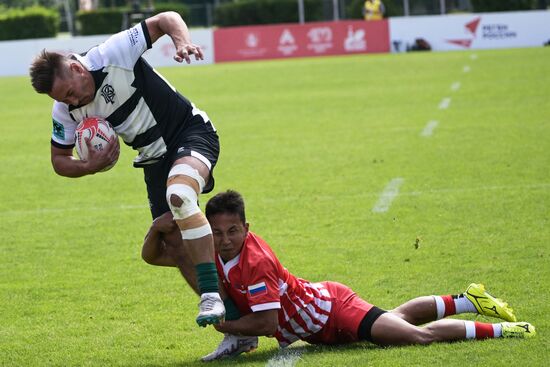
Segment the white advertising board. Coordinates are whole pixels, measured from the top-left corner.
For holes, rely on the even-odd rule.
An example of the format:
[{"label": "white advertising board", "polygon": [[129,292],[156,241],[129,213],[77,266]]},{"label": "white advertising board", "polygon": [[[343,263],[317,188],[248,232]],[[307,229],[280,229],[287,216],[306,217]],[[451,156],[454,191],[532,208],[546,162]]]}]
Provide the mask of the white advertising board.
[{"label": "white advertising board", "polygon": [[[45,48],[50,51],[57,51],[63,53],[81,53],[102,42],[107,39],[110,35],[97,35],[95,36],[89,36],[25,40],[0,42],[0,76],[13,76],[28,75],[28,67],[35,55]],[[152,48],[144,53],[145,59],[154,67],[186,65],[186,63],[180,64],[173,60],[175,49],[171,40],[168,36],[164,36],[156,41]],[[204,60],[198,62],[193,59],[191,65],[202,65],[214,63],[213,33],[211,29],[205,29],[203,30],[191,30],[191,37],[194,43],[200,45],[204,53]]]},{"label": "white advertising board", "polygon": [[449,50],[484,49],[541,46],[550,40],[550,11],[528,11],[522,12],[482,13],[439,16],[422,16],[390,18],[389,24],[391,48],[392,52],[400,52],[405,51],[419,38],[426,40],[434,51]]}]

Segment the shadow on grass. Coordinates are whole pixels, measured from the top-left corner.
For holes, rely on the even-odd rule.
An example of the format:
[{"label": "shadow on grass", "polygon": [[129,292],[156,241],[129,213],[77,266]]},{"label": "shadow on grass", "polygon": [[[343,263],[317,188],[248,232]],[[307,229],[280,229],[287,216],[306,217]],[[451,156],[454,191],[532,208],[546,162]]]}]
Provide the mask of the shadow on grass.
[{"label": "shadow on grass", "polygon": [[369,343],[354,343],[350,344],[333,346],[321,345],[311,345],[307,344],[283,349],[258,350],[251,353],[246,353],[234,358],[230,358],[209,362],[201,362],[199,355],[196,360],[164,364],[144,364],[139,366],[148,367],[178,367],[201,366],[238,365],[263,364],[267,365],[268,361],[280,359],[299,359],[303,354],[323,353],[327,353],[358,350],[368,350],[381,349],[377,346]]}]

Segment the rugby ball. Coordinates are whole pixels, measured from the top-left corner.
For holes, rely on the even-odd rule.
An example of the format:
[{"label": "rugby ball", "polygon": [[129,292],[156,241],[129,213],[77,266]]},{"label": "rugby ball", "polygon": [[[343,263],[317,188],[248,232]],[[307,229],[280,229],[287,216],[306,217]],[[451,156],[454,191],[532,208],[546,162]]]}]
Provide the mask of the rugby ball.
[{"label": "rugby ball", "polygon": [[[75,147],[78,155],[81,160],[88,160],[89,154],[88,147],[86,143],[86,139],[90,139],[91,146],[97,151],[102,151],[108,147],[110,139],[117,136],[116,133],[108,121],[99,117],[88,117],[81,121],[77,127],[75,133]],[[102,171],[107,171],[115,165],[116,161],[109,166],[105,167]]]}]

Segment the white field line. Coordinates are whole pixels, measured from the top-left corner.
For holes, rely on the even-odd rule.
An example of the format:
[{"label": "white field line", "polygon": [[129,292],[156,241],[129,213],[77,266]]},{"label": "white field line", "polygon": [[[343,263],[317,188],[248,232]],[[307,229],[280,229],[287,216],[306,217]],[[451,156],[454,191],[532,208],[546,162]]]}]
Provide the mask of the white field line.
[{"label": "white field line", "polygon": [[461,83],[459,82],[454,82],[451,86],[451,90],[454,91],[456,91],[460,89],[461,85]]},{"label": "white field line", "polygon": [[423,130],[420,135],[424,137],[428,137],[432,135],[434,129],[438,126],[439,122],[434,120],[430,120],[432,121],[429,121]]},{"label": "white field line", "polygon": [[470,55],[470,57],[471,60],[475,60],[479,57],[478,56],[477,54],[474,54]]},{"label": "white field line", "polygon": [[147,205],[110,205],[112,206],[90,207],[85,207],[79,206],[60,208],[41,208],[22,210],[16,210],[0,211],[0,217],[5,216],[16,216],[20,215],[27,216],[47,214],[64,213],[70,212],[95,211],[103,211],[108,212],[120,210],[126,210],[147,209]]},{"label": "white field line", "polygon": [[444,97],[446,98],[443,98],[438,107],[440,109],[446,109],[450,106],[451,100],[452,99],[448,97]]},{"label": "white field line", "polygon": [[282,349],[273,357],[268,360],[265,367],[294,367],[300,358],[302,351],[296,348],[289,348],[285,349]]},{"label": "white field line", "polygon": [[[548,183],[538,183],[519,185],[501,185],[483,186],[463,188],[443,188],[429,189],[422,191],[399,192],[400,196],[411,196],[434,195],[453,193],[464,193],[480,191],[506,191],[527,190],[550,189],[550,182]],[[118,210],[146,210],[148,205],[120,205],[116,206],[88,207],[82,206],[76,207],[54,208],[42,208],[19,210],[8,210],[0,211],[0,217],[21,216],[29,216],[54,213],[64,213],[88,211],[101,211],[110,212]],[[339,194],[337,198],[348,198],[359,199],[369,197],[380,197],[380,192],[364,192],[345,194]],[[283,199],[279,198],[275,199],[267,198],[263,198],[262,201],[267,203],[274,202],[296,202],[297,197],[290,195]],[[320,201],[334,201],[336,197],[329,195],[316,195],[316,199]]]},{"label": "white field line", "polygon": [[388,211],[389,208],[394,199],[398,196],[400,186],[403,184],[404,180],[403,178],[394,178],[388,183],[382,192],[377,203],[375,205],[372,210],[375,213],[382,213]]},{"label": "white field line", "polygon": [[469,65],[465,65],[463,68],[463,72],[466,73],[470,72],[471,70],[470,66]]}]

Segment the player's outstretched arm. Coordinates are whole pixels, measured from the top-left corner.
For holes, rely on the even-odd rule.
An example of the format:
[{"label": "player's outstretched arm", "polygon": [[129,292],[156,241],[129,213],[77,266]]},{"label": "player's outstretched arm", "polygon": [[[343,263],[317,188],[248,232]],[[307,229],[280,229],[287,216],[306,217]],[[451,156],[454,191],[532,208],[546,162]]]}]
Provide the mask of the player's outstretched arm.
[{"label": "player's outstretched arm", "polygon": [[117,161],[120,153],[120,148],[117,136],[113,137],[109,143],[108,147],[103,151],[96,151],[91,145],[90,141],[86,140],[89,153],[88,161],[83,161],[73,156],[73,149],[63,149],[51,145],[51,160],[54,171],[59,175],[74,178],[96,173]]},{"label": "player's outstretched arm", "polygon": [[278,309],[254,312],[246,315],[237,320],[228,321],[222,322],[224,323],[214,325],[217,331],[236,335],[255,336],[271,336],[275,334],[278,326]]},{"label": "player's outstretched arm", "polygon": [[176,53],[173,58],[178,62],[183,62],[184,60],[189,64],[191,61],[191,55],[195,55],[195,60],[203,60],[204,56],[200,46],[192,43],[190,34],[186,24],[178,13],[172,11],[160,13],[145,20],[151,40],[152,44],[161,37],[166,34],[170,36],[176,49]]},{"label": "player's outstretched arm", "polygon": [[165,244],[162,237],[176,230],[178,234],[180,233],[176,223],[173,220],[171,213],[167,212],[154,220],[144,240],[142,251],[142,259],[146,262],[151,265],[176,267],[177,266],[172,257],[167,252]]}]

